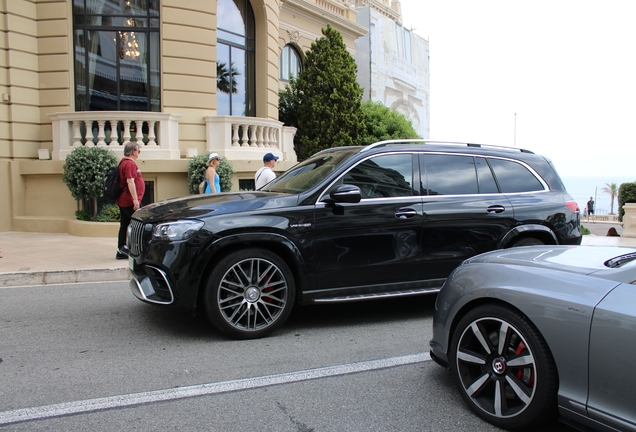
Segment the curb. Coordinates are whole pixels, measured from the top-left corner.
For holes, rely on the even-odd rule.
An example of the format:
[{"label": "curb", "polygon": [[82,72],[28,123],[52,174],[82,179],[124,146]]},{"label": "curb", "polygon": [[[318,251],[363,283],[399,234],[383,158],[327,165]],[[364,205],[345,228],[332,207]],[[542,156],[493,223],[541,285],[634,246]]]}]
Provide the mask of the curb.
[{"label": "curb", "polygon": [[130,280],[129,268],[117,268],[115,269],[90,269],[80,270],[58,271],[27,272],[5,273],[0,273],[0,287],[6,287],[32,285],[74,283],[93,282],[118,281]]}]

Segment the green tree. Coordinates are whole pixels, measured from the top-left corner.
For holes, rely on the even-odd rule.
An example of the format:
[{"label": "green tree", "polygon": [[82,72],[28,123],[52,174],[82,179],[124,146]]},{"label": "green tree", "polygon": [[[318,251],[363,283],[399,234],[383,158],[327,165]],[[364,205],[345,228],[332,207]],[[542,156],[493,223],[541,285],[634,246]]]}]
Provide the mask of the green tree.
[{"label": "green tree", "polygon": [[103,190],[106,178],[111,167],[118,165],[118,160],[114,152],[103,147],[90,147],[82,146],[74,149],[67,157],[63,166],[63,173],[62,180],[68,187],[74,199],[79,201],[93,199],[93,218],[97,213],[97,198],[103,196]]},{"label": "green tree", "polygon": [[292,80],[281,94],[281,102],[279,106],[283,113],[286,124],[297,127],[296,151],[300,160],[304,159],[316,152],[327,148],[360,144],[363,133],[363,116],[361,105],[363,91],[356,80],[357,67],[353,58],[348,51],[340,33],[329,25],[321,30],[323,36],[312,43],[311,48],[306,53],[303,69],[295,80]]},{"label": "green tree", "polygon": [[367,145],[378,141],[395,139],[414,138],[420,138],[413,127],[411,121],[402,114],[385,106],[379,102],[367,101],[362,104],[362,110],[364,114],[364,127],[365,129],[362,144]]},{"label": "green tree", "polygon": [[289,82],[279,94],[279,121],[283,122],[285,126],[289,126],[298,127],[298,122],[296,112],[299,103],[299,96],[296,90],[296,77],[291,77]]},{"label": "green tree", "polygon": [[601,192],[605,193],[610,194],[611,199],[610,214],[614,214],[613,210],[614,200],[615,198],[618,194],[618,188],[616,183],[606,183],[605,187],[601,188]]},{"label": "green tree", "polygon": [[[205,178],[205,173],[209,164],[207,164],[210,152],[205,153],[194,157],[189,161],[187,168],[187,173],[188,189],[191,194],[199,194],[198,186]],[[216,171],[220,178],[221,192],[229,192],[232,187],[232,176],[234,172],[231,163],[223,156],[219,165],[216,169]]]}]

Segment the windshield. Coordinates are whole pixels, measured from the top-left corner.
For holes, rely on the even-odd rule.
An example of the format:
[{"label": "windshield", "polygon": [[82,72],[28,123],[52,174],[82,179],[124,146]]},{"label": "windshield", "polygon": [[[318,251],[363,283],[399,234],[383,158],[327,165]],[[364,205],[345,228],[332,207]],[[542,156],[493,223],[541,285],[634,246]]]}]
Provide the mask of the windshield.
[{"label": "windshield", "polygon": [[354,154],[360,151],[360,147],[352,147],[349,149],[330,152],[321,152],[293,167],[260,189],[260,190],[277,192],[294,194],[301,193],[310,189],[315,186]]}]

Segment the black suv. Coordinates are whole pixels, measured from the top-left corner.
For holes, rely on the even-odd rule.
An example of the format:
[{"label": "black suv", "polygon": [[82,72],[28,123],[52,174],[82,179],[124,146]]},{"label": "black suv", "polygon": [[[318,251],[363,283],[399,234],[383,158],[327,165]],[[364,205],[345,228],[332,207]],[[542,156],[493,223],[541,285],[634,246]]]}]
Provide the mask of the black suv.
[{"label": "black suv", "polygon": [[464,259],[493,249],[530,245],[553,244],[575,245],[581,242],[579,208],[566,191],[550,160],[526,150],[471,144],[429,142],[421,140],[384,141],[365,147],[340,147],[322,151],[295,166],[258,191],[192,196],[147,205],[135,213],[128,232],[132,291],[141,301],[202,311],[217,328],[233,338],[257,338],[270,333],[286,320],[294,304],[340,302],[438,292],[449,273]]}]

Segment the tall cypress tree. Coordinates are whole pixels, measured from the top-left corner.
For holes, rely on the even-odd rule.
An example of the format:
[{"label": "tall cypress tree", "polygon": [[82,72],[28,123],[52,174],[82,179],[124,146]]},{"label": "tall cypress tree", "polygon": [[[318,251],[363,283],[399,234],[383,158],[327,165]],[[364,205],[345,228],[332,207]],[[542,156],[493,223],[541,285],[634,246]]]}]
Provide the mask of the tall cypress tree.
[{"label": "tall cypress tree", "polygon": [[[280,96],[295,105],[295,119],[298,130],[296,143],[298,143],[297,154],[303,160],[319,150],[334,147],[361,144],[364,118],[361,105],[363,91],[356,80],[357,68],[354,59],[348,51],[341,34],[329,25],[321,31],[323,36],[312,43],[311,48],[307,51],[303,69]],[[283,100],[281,109],[289,109]]]}]

